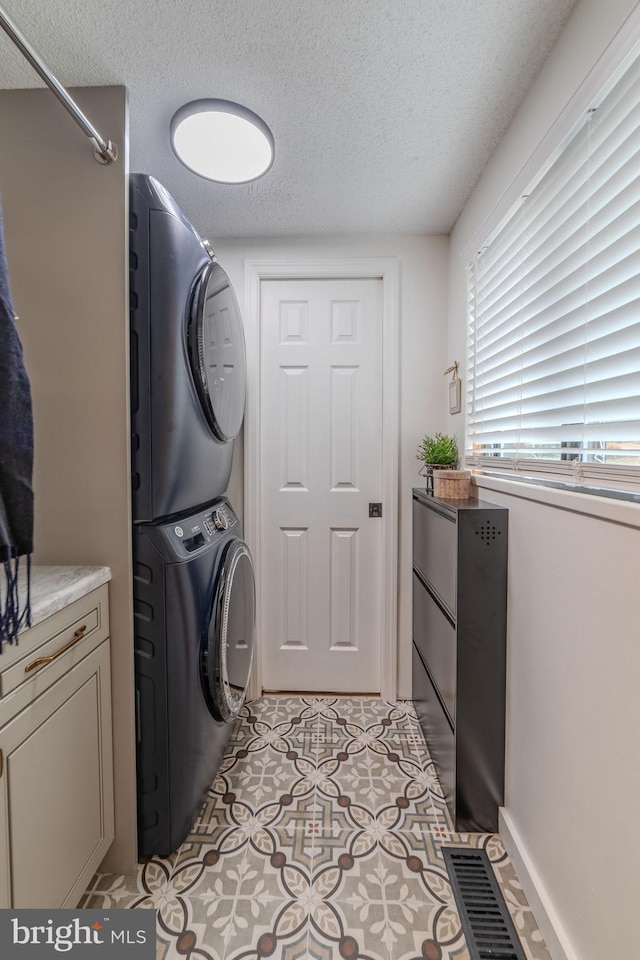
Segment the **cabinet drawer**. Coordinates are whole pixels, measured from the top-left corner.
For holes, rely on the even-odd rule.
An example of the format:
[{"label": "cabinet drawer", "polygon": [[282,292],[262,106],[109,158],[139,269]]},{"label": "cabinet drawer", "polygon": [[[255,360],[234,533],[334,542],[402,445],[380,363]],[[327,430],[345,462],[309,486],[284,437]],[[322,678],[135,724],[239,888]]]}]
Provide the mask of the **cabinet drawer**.
[{"label": "cabinet drawer", "polygon": [[414,564],[451,612],[455,614],[456,608],[456,566],[457,544],[457,527],[456,522],[413,499],[413,556]]},{"label": "cabinet drawer", "polygon": [[21,685],[37,677],[38,693],[57,678],[58,670],[51,670],[51,666],[64,660],[66,670],[108,636],[108,594],[106,584],[76,601],[21,635],[18,644],[12,648],[6,660],[4,653],[0,665],[0,698],[4,697]]},{"label": "cabinet drawer", "polygon": [[451,717],[455,721],[456,699],[456,637],[454,628],[429,593],[415,572],[413,578],[413,639],[437,686],[441,697]]}]

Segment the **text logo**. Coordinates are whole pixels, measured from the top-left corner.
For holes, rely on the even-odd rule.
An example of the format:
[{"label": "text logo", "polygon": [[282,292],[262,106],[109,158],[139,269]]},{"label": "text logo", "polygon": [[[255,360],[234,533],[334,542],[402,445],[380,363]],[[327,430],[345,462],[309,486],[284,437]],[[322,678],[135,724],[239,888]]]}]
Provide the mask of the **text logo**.
[{"label": "text logo", "polygon": [[0,957],[15,960],[44,960],[63,954],[79,960],[150,960],[155,960],[155,932],[156,916],[153,910],[130,910],[121,909],[104,911],[92,910],[0,910]]}]

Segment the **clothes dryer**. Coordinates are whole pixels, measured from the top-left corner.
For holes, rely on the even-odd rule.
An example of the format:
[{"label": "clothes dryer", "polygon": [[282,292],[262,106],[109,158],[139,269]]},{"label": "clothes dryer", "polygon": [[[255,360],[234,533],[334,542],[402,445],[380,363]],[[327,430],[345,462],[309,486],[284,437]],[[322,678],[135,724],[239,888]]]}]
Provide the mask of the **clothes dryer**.
[{"label": "clothes dryer", "polygon": [[133,523],[148,522],[197,508],[226,492],[232,467],[233,441],[242,426],[245,400],[245,345],[240,311],[228,276],[173,198],[157,180],[144,174],[130,175],[130,260]]},{"label": "clothes dryer", "polygon": [[158,524],[145,524],[134,526],[134,599],[137,739],[138,837],[140,855],[167,855],[177,849],[187,835],[216,774],[236,718],[243,703],[250,674],[254,646],[255,590],[252,560],[237,517],[226,498],[219,498],[205,509]]}]

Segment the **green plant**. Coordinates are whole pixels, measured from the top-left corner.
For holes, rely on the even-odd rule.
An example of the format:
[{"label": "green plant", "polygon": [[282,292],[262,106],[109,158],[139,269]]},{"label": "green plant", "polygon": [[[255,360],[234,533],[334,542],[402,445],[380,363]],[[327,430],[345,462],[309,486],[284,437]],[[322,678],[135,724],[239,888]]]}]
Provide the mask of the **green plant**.
[{"label": "green plant", "polygon": [[419,445],[416,456],[428,466],[450,466],[457,469],[459,461],[459,453],[456,438],[437,432],[433,437],[425,436]]}]

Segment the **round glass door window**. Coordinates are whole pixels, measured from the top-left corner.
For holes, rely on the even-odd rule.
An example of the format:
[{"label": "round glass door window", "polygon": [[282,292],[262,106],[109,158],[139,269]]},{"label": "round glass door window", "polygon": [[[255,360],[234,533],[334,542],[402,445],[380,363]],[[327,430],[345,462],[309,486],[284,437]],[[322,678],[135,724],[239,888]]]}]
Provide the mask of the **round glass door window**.
[{"label": "round glass door window", "polygon": [[253,658],[255,631],[255,585],[252,559],[247,545],[241,540],[235,538],[224,549],[220,570],[215,587],[210,620],[202,651],[202,680],[205,697],[210,711],[217,720],[230,721],[236,717],[244,701]]},{"label": "round glass door window", "polygon": [[245,404],[246,374],[245,343],[241,316],[234,292],[226,273],[218,263],[213,261],[204,268],[195,288],[188,331],[188,350],[195,386],[208,422],[216,437],[223,442],[234,440],[242,425]]}]

